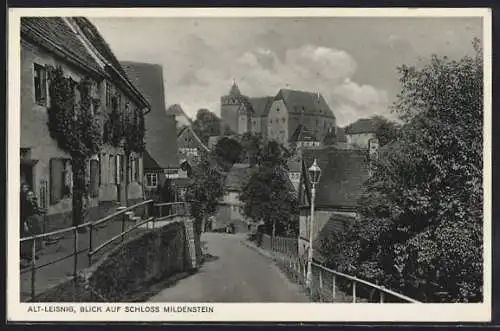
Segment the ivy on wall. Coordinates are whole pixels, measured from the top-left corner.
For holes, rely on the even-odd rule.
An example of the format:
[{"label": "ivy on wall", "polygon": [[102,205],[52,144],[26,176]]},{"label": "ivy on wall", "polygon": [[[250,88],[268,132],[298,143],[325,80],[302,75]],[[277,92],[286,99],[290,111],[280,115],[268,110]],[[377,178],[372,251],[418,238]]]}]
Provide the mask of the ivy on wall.
[{"label": "ivy on wall", "polygon": [[[88,187],[85,174],[88,160],[94,155],[100,152],[103,141],[99,122],[95,121],[92,111],[92,107],[99,103],[92,95],[92,88],[95,82],[87,76],[78,83],[70,77],[65,77],[62,68],[49,66],[48,70],[49,76],[49,88],[50,104],[48,108],[48,125],[50,136],[56,141],[59,148],[71,156],[71,160],[73,179],[73,193],[72,200],[73,224],[77,225],[81,223],[83,217],[84,199],[88,193]],[[77,99],[77,90],[80,94]]]},{"label": "ivy on wall", "polygon": [[130,156],[132,152],[139,153],[143,152],[145,145],[144,139],[145,135],[145,124],[143,111],[135,108],[133,112],[123,111],[118,107],[117,96],[111,97],[112,103],[112,110],[105,124],[104,137],[104,142],[109,144],[114,147],[122,147],[124,152],[125,170],[125,193],[126,201],[128,201],[128,190],[129,166]]}]

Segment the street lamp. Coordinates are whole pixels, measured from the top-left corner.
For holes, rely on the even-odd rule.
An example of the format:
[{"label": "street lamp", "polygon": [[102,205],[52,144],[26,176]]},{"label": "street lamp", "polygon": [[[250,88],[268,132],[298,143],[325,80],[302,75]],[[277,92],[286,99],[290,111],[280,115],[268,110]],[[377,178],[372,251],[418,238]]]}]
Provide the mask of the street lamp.
[{"label": "street lamp", "polygon": [[311,289],[312,281],[312,271],[313,249],[313,229],[314,213],[315,205],[316,185],[319,181],[321,174],[321,168],[317,165],[317,161],[315,158],[312,166],[308,169],[309,175],[310,180],[312,185],[311,188],[311,212],[309,230],[309,242],[308,259],[308,263],[306,279],[306,286]]}]

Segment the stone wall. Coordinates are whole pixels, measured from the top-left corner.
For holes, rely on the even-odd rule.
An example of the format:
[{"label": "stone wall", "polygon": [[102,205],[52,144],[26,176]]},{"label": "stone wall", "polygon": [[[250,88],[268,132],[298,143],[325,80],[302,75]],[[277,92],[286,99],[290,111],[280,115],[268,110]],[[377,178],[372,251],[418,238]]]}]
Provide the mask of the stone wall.
[{"label": "stone wall", "polygon": [[82,271],[77,282],[71,278],[59,285],[39,295],[35,301],[40,302],[123,302],[131,300],[140,290],[156,282],[177,274],[193,270],[190,261],[189,251],[184,222],[175,222],[164,226],[159,229],[151,230],[127,241],[112,250],[91,267]]}]

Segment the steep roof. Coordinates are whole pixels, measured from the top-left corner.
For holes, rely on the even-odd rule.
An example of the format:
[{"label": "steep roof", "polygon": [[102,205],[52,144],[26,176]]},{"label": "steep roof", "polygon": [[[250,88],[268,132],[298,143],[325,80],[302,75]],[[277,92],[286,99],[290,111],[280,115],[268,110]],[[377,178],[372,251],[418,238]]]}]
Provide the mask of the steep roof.
[{"label": "steep roof", "polygon": [[376,119],[368,118],[363,118],[365,119],[360,119],[349,125],[345,128],[345,133],[348,134],[375,133],[379,125],[377,120]]},{"label": "steep roof", "polygon": [[241,94],[240,90],[236,82],[234,81],[229,92],[229,95],[236,96],[240,96]]},{"label": "steep roof", "polygon": [[237,163],[232,166],[225,179],[225,189],[233,191],[240,191],[247,183],[251,176],[252,168],[247,164],[243,164]]},{"label": "steep roof", "polygon": [[85,70],[89,70],[96,74],[105,75],[105,72],[90,53],[77,35],[64,20],[62,17],[21,17],[21,35],[25,38],[27,38],[41,47],[53,52]]},{"label": "steep roof", "polygon": [[73,17],[73,19],[80,27],[85,36],[99,52],[116,70],[126,77],[126,73],[122,67],[120,63],[113,53],[110,47],[101,35],[97,29],[87,18],[83,17]]},{"label": "steep roof", "polygon": [[249,100],[253,108],[254,112],[254,116],[267,116],[269,110],[272,104],[274,97],[266,96],[268,97],[259,97],[249,98]]},{"label": "steep roof", "polygon": [[[316,158],[319,166],[322,171],[321,177],[316,189],[316,204],[318,208],[356,208],[358,199],[363,190],[363,186],[369,175],[368,169],[368,156],[366,152],[361,150],[341,149],[334,147],[328,147],[319,149],[307,149],[303,151],[303,174],[307,174],[307,170]],[[309,179],[305,175],[306,187],[310,187]]]},{"label": "steep roof", "polygon": [[290,138],[290,141],[294,142],[305,141],[318,141],[315,135],[302,124],[298,124],[297,128]]},{"label": "steep roof", "polygon": [[301,113],[308,114],[312,114],[325,116],[335,118],[335,116],[324,98],[321,94],[311,92],[287,89],[281,89],[276,96],[274,100],[278,100],[282,99],[285,103],[288,109],[289,113],[294,114],[300,115]]},{"label": "steep roof", "polygon": [[128,76],[134,84],[143,94],[151,104],[151,112],[145,116],[146,135],[145,138],[147,151],[156,162],[160,168],[174,168],[179,166],[177,151],[177,138],[175,118],[173,115],[167,115],[165,108],[164,86],[163,79],[163,69],[161,65],[156,64],[132,62],[122,62],[123,67]]},{"label": "steep roof", "polygon": [[110,47],[94,25],[86,17],[73,17],[72,19],[78,26],[85,37],[106,61],[106,68],[108,72],[114,79],[114,83],[120,87],[127,95],[141,106],[145,108],[150,108],[151,106],[148,101],[130,80],[125,70],[123,69],[121,64],[115,56]]},{"label": "steep roof", "polygon": [[188,117],[185,113],[181,106],[179,104],[175,104],[170,106],[169,106],[167,110],[167,114],[173,115],[176,116],[183,116]]}]

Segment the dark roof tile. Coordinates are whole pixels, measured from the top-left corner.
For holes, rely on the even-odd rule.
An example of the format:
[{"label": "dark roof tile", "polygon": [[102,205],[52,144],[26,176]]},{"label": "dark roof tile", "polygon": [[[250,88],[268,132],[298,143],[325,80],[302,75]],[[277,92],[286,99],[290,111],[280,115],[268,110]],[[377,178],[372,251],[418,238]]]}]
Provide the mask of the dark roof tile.
[{"label": "dark roof tile", "polygon": [[145,116],[146,134],[146,149],[150,155],[156,162],[159,167],[164,168],[172,168],[180,166],[177,153],[177,136],[175,118],[171,115],[167,115],[165,108],[164,88],[163,77],[163,70],[161,65],[155,64],[131,62],[122,62],[122,66],[129,78],[137,88],[145,97],[151,105],[151,111]]},{"label": "dark roof tile", "polygon": [[278,100],[283,99],[288,109],[289,113],[294,114],[299,114],[303,113],[321,115],[333,118],[336,118],[330,107],[322,95],[318,93],[303,91],[287,89],[281,89],[276,96],[274,100]]},{"label": "dark roof tile", "polygon": [[24,36],[33,39],[40,46],[46,48],[55,47],[64,52],[68,53],[76,60],[88,68],[101,73],[105,73],[100,66],[81,41],[77,35],[64,20],[62,17],[21,17],[21,31]]},{"label": "dark roof tile", "polygon": [[369,175],[368,168],[368,156],[366,152],[361,150],[341,149],[334,147],[328,147],[319,149],[307,149],[303,151],[303,163],[304,171],[309,168],[315,158],[316,158],[319,166],[322,170],[320,181],[317,185],[316,203],[319,208],[323,207],[328,208],[355,208],[359,197],[363,190],[363,186]]},{"label": "dark roof tile", "polygon": [[315,135],[302,124],[298,124],[297,128],[293,134],[292,135],[290,139],[291,142],[308,141],[318,141]]},{"label": "dark roof tile", "polygon": [[349,125],[345,128],[345,133],[348,134],[375,133],[378,127],[378,123],[376,119],[366,118],[362,119],[360,119],[353,123]]},{"label": "dark roof tile", "polygon": [[267,116],[268,113],[273,101],[274,97],[268,97],[270,96],[266,97],[258,97],[250,98],[249,100],[252,105],[254,111],[254,115],[257,116]]}]

